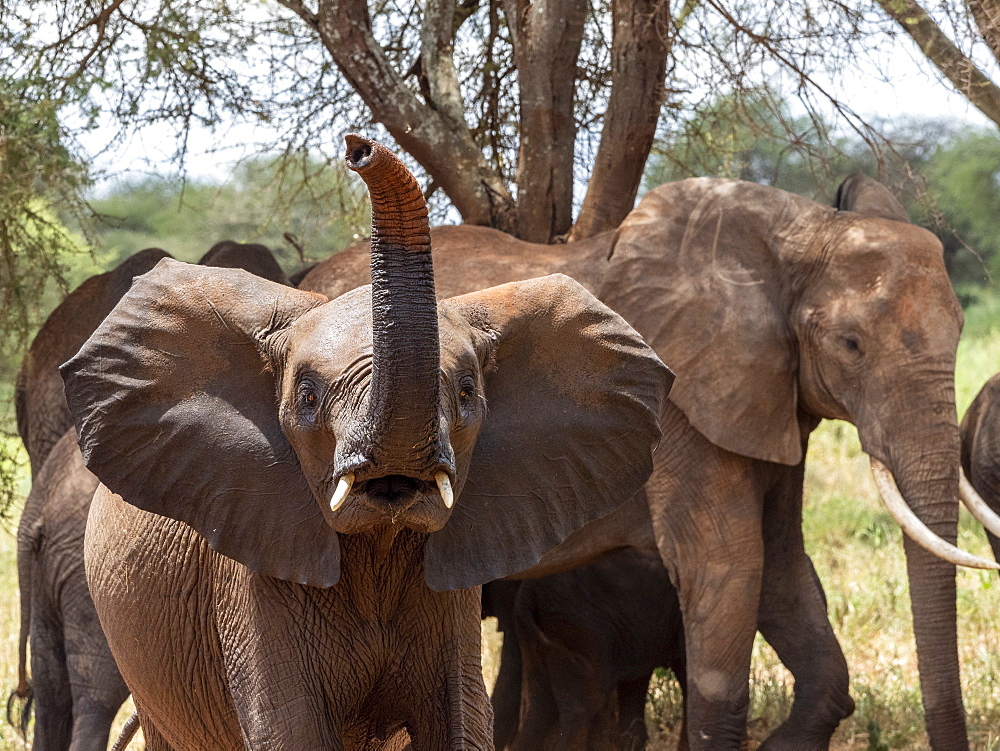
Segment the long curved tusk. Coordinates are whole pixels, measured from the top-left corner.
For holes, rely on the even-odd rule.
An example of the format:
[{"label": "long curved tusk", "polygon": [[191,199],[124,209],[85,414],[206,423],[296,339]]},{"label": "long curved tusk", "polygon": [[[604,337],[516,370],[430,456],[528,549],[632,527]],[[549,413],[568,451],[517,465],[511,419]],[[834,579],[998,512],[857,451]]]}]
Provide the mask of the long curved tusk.
[{"label": "long curved tusk", "polygon": [[331,511],[336,511],[343,503],[349,494],[353,485],[355,477],[354,473],[350,472],[340,477],[337,485],[330,499],[330,507]]},{"label": "long curved tusk", "polygon": [[454,497],[449,476],[444,470],[436,472],[435,479],[446,509],[451,509],[454,504]]},{"label": "long curved tusk", "polygon": [[990,508],[977,492],[965,475],[964,470],[960,468],[959,485],[959,495],[962,501],[973,517],[977,520],[990,532],[995,536],[1000,537],[1000,516]]},{"label": "long curved tusk", "polygon": [[975,568],[1000,570],[1000,564],[974,555],[955,547],[932,532],[916,515],[903,498],[890,471],[884,464],[874,457],[869,457],[873,475],[881,497],[890,513],[902,529],[912,540],[940,558],[959,566]]}]

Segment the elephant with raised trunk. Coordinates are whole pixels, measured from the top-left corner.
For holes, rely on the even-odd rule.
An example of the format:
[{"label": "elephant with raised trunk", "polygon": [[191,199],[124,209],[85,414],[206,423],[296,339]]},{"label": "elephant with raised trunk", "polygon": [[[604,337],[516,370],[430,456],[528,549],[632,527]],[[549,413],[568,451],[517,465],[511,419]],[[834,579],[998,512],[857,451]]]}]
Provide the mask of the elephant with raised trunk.
[{"label": "elephant with raised trunk", "polygon": [[[827,618],[822,589],[804,550],[801,527],[804,463],[809,436],[821,419],[845,419],[856,425],[890,509],[907,531],[905,546],[927,730],[934,749],[968,749],[957,654],[955,568],[939,554],[959,563],[995,567],[955,549],[958,511],[959,445],[953,378],[962,314],[944,267],[941,245],[931,233],[905,222],[898,203],[876,182],[857,175],[844,183],[836,209],[763,185],[705,177],[664,185],[649,192],[617,230],[582,242],[556,246],[532,245],[484,227],[442,227],[432,231],[441,294],[459,294],[502,282],[558,271],[574,277],[632,324],[678,376],[660,423],[664,436],[650,481],[630,503],[572,535],[525,576],[542,575],[583,563],[609,550],[630,545],[658,550],[679,592],[686,638],[689,738],[692,749],[737,749],[745,729],[751,644],[758,626],[797,680],[791,714],[763,745],[764,749],[824,750],[841,719],[853,711],[846,663]],[[333,296],[364,282],[365,247],[357,246],[320,263],[300,285]]]},{"label": "elephant with raised trunk", "polygon": [[492,719],[480,665],[480,583],[530,567],[573,531],[621,506],[646,480],[672,375],[632,328],[578,284],[558,274],[437,302],[426,208],[417,182],[390,152],[368,140],[348,136],[348,165],[368,183],[373,206],[370,284],[333,299],[263,281],[242,272],[200,268],[166,260],[140,279],[62,372],[87,465],[102,481],[92,503],[85,544],[87,577],[101,623],[138,709],[148,748],[228,748],[368,749],[408,733],[415,750],[492,749]]}]

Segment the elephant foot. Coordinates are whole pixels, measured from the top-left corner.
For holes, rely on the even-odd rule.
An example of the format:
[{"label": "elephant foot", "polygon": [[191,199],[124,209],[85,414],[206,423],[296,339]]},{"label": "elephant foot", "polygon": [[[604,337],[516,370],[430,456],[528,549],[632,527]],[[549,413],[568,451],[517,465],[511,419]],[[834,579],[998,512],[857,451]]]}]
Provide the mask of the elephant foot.
[{"label": "elephant foot", "polygon": [[848,717],[854,712],[855,704],[849,695],[845,694],[836,701],[828,701],[826,712],[816,711],[817,707],[811,707],[809,712],[793,710],[789,717],[759,746],[759,751],[828,751],[832,736],[842,720]]}]

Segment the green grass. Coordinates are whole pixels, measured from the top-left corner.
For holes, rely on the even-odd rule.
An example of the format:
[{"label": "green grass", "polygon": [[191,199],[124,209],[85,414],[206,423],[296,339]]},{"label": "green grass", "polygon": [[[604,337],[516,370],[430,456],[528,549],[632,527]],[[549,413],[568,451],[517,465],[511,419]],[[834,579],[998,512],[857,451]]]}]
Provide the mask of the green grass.
[{"label": "green grass", "polygon": [[[827,421],[813,434],[808,459],[805,519],[806,545],[827,592],[831,620],[849,663],[857,712],[838,729],[833,748],[840,750],[926,749],[901,534],[879,500],[853,426]],[[965,702],[974,749],[1000,751],[1000,630],[996,626],[996,614],[1000,612],[1000,579],[986,572],[960,570],[958,577],[959,639]],[[959,414],[963,412],[986,379],[1000,368],[1000,323],[1000,305],[992,303],[968,311],[966,334],[959,348],[957,391]],[[751,749],[779,722],[790,706],[793,682],[770,648],[758,637],[752,661]],[[16,685],[18,614],[15,556],[16,510],[0,530],[0,673],[4,695]],[[655,733],[652,749],[672,749],[680,719],[680,691],[665,675],[652,681],[648,711]],[[963,510],[958,544],[977,554],[990,557],[984,533]],[[501,640],[492,623],[485,623],[483,652],[487,683],[491,688],[498,665]],[[0,751],[27,748],[14,730],[0,723]],[[128,713],[119,714],[119,725]]]}]

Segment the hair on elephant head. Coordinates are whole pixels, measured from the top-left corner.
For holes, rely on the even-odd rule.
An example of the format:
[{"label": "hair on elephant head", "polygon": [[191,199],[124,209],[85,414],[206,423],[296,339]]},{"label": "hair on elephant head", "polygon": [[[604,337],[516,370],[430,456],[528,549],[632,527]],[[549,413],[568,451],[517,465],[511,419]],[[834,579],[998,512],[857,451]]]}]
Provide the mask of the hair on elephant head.
[{"label": "hair on elephant head", "polygon": [[373,199],[372,284],[331,301],[230,270],[198,268],[166,259],[139,281],[63,372],[88,465],[113,492],[136,506],[189,523],[217,549],[260,573],[328,587],[339,578],[338,535],[390,528],[426,533],[426,581],[436,589],[466,587],[527,568],[573,530],[619,506],[639,488],[651,469],[650,448],[658,438],[657,414],[673,377],[624,321],[568,277],[554,275],[436,302],[426,208],[417,182],[391,153],[371,141],[348,136],[348,165],[366,180]]}]

